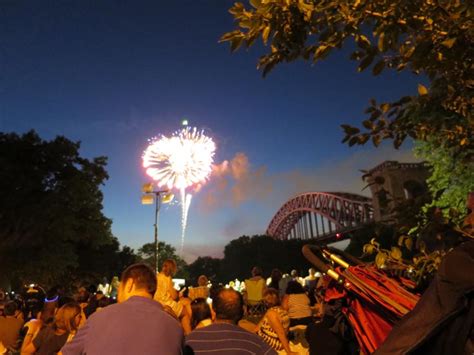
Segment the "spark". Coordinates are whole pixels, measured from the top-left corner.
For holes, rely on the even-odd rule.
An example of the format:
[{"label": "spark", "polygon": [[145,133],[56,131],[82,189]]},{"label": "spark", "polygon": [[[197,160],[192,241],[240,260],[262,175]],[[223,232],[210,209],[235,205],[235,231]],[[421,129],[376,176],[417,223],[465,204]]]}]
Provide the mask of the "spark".
[{"label": "spark", "polygon": [[158,187],[165,187],[171,190],[175,189],[180,191],[182,212],[181,254],[183,252],[184,244],[184,239],[188,216],[188,212],[191,201],[192,195],[185,190],[193,186],[197,186],[207,181],[212,171],[212,165],[216,147],[212,139],[196,128],[186,127],[175,133],[170,137],[162,136],[151,140],[149,145],[143,154],[143,166],[150,177],[157,182]]}]

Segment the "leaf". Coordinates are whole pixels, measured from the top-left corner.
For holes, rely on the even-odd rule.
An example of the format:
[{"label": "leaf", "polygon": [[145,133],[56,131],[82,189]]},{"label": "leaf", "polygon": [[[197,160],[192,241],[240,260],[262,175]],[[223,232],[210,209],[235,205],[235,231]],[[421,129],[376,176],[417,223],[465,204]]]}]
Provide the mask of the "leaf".
[{"label": "leaf", "polygon": [[231,41],[231,52],[233,52],[237,50],[241,45],[243,40],[243,37],[234,37]]},{"label": "leaf", "polygon": [[399,237],[398,241],[397,245],[398,243],[398,246],[403,246],[404,242],[407,237],[408,236],[403,235]]},{"label": "leaf", "polygon": [[401,250],[397,247],[392,247],[390,252],[390,256],[394,259],[397,260],[401,260],[402,258],[402,254]]},{"label": "leaf", "polygon": [[369,130],[373,130],[374,126],[373,122],[370,120],[364,120],[362,123],[365,128]]},{"label": "leaf", "polygon": [[389,112],[388,111],[390,108],[390,104],[388,103],[384,103],[380,105],[380,109],[382,110],[383,113]]},{"label": "leaf", "polygon": [[360,72],[361,72],[367,68],[373,61],[374,57],[373,55],[368,55],[363,59],[359,65],[358,69],[356,69]]},{"label": "leaf", "polygon": [[257,9],[258,8],[261,6],[262,0],[251,0],[249,1],[251,5],[252,6]]},{"label": "leaf", "polygon": [[455,42],[456,42],[456,38],[450,38],[445,40],[441,43],[441,44],[446,47],[448,48],[452,48]]},{"label": "leaf", "polygon": [[263,31],[262,34],[262,38],[265,45],[267,44],[268,39],[270,32],[270,26],[266,26]]},{"label": "leaf", "polygon": [[386,257],[385,253],[381,252],[379,252],[376,257],[375,260],[376,266],[379,268],[384,268],[386,259]]},{"label": "leaf", "polygon": [[377,147],[381,142],[381,136],[379,135],[375,135],[373,136],[372,137],[372,141],[374,145],[375,146]]},{"label": "leaf", "polygon": [[385,60],[381,59],[373,68],[372,71],[374,75],[377,75],[381,73],[385,67]]},{"label": "leaf", "polygon": [[385,45],[385,40],[384,42],[385,37],[385,33],[382,32],[379,37],[378,40],[378,48],[380,52],[384,52],[386,50]]},{"label": "leaf", "polygon": [[420,96],[423,96],[428,94],[428,89],[424,86],[422,84],[418,84],[418,92]]},{"label": "leaf", "polygon": [[371,244],[365,244],[363,247],[363,253],[369,255],[373,254],[374,250],[375,252],[375,247]]},{"label": "leaf", "polygon": [[413,242],[412,238],[408,238],[404,241],[406,242],[404,243],[406,248],[411,251],[413,247]]}]

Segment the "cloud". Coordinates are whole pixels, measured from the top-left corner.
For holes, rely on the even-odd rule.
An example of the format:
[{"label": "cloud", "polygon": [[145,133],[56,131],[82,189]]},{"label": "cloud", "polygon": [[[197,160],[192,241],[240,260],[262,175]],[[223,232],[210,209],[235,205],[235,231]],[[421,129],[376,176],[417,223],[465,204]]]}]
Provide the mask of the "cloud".
[{"label": "cloud", "polygon": [[270,207],[279,206],[292,197],[300,193],[312,191],[331,191],[350,192],[369,195],[369,191],[362,191],[365,185],[361,178],[361,169],[370,169],[387,160],[397,160],[401,162],[411,162],[418,161],[413,155],[410,149],[396,150],[388,146],[384,146],[376,149],[361,150],[355,152],[347,158],[336,161],[328,162],[313,169],[299,169],[270,174],[265,165],[253,167],[246,154],[241,152],[237,153],[230,161],[226,161],[214,166],[212,175],[209,184],[202,190],[201,207],[204,211],[211,212],[221,208],[231,207],[235,208],[249,202],[257,203]]},{"label": "cloud", "polygon": [[229,161],[225,161],[220,164],[213,166],[213,171],[211,177],[211,182],[205,189],[202,199],[204,209],[210,211],[226,206],[237,207],[246,202],[254,200],[264,200],[272,193],[272,185],[268,177],[266,166],[261,166],[254,169],[250,164],[247,156],[243,153],[239,152]]}]

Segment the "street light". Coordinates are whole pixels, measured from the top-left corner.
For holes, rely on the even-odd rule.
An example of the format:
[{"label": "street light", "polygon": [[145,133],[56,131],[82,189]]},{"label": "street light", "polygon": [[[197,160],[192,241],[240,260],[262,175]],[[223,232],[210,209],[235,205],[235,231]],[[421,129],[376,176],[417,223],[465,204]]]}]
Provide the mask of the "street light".
[{"label": "street light", "polygon": [[154,235],[154,264],[155,272],[158,273],[158,221],[159,211],[162,203],[168,203],[172,201],[174,195],[169,192],[169,190],[159,190],[157,191],[153,189],[153,183],[145,183],[142,188],[143,195],[141,200],[142,204],[147,205],[155,203],[155,212]]}]

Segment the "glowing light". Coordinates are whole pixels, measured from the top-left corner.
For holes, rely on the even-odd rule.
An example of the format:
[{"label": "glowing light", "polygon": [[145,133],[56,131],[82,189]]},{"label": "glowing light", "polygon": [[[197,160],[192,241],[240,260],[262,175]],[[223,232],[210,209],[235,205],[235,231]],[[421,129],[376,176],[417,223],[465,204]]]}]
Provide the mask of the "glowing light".
[{"label": "glowing light", "polygon": [[180,191],[182,212],[181,254],[184,247],[184,239],[187,222],[189,206],[190,206],[192,195],[186,192],[186,189],[204,182],[208,179],[212,171],[212,165],[216,147],[212,139],[196,128],[191,128],[187,126],[187,120],[182,120],[185,127],[181,130],[175,133],[170,137],[163,136],[151,140],[149,145],[143,154],[143,166],[150,177],[157,182],[158,187],[166,187],[169,189],[175,189]]}]

